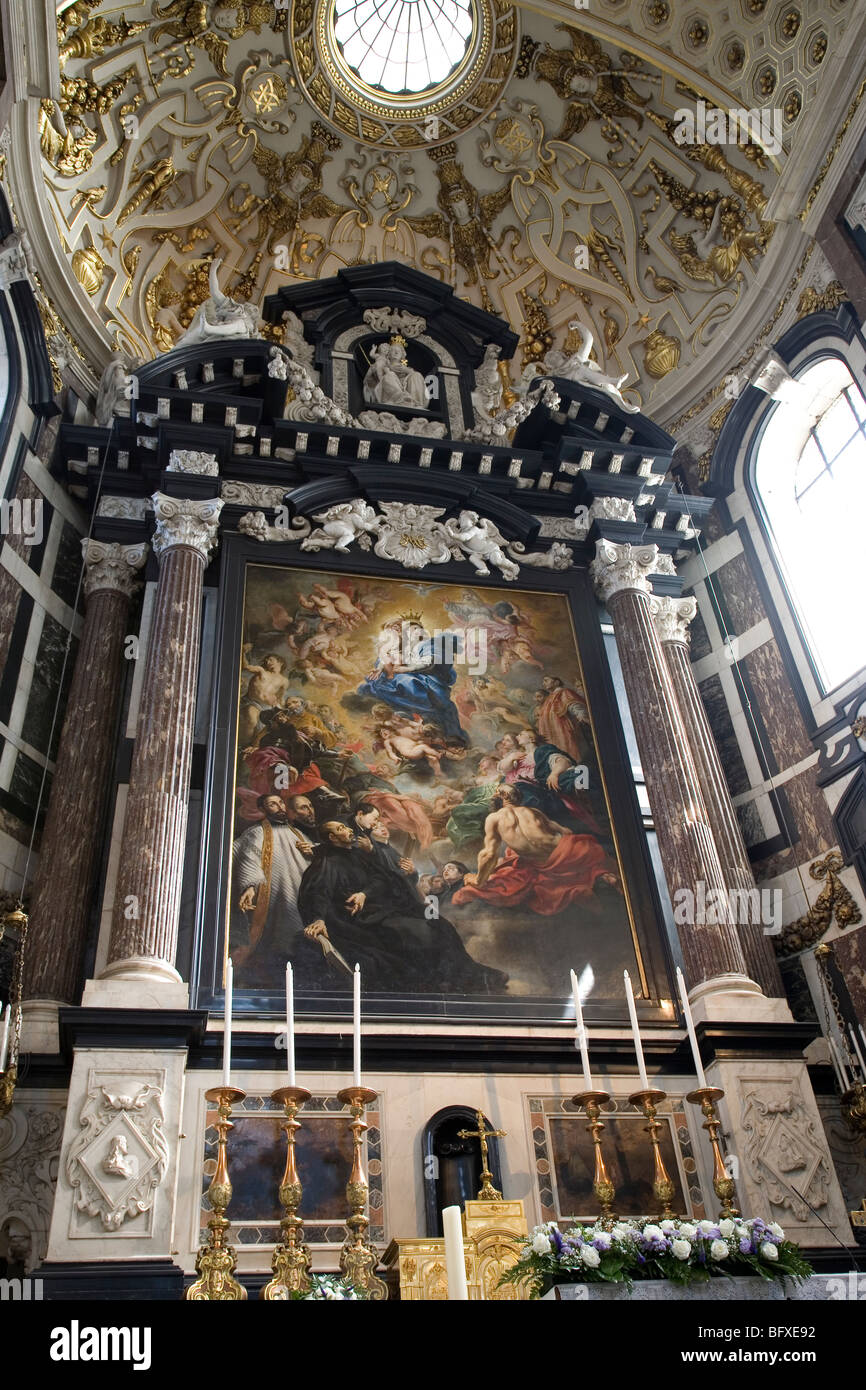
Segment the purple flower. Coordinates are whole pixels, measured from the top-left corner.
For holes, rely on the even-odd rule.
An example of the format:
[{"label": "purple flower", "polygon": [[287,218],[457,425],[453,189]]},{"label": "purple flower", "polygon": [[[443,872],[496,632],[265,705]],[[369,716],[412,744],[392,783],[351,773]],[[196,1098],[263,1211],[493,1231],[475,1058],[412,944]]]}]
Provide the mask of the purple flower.
[{"label": "purple flower", "polygon": [[747,1255],[753,1253],[752,1241],[747,1237],[742,1237],[739,1243],[739,1247],[740,1251],[743,1255]]},{"label": "purple flower", "polygon": [[557,1257],[561,1257],[563,1252],[564,1242],[559,1230],[554,1226],[551,1230],[551,1236],[554,1242]]}]

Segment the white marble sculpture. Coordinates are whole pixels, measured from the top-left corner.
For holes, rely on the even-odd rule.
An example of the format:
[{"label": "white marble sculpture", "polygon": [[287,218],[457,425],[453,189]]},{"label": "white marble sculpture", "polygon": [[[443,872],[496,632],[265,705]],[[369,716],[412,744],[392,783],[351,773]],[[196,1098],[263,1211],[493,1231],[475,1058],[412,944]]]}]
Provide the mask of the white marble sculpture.
[{"label": "white marble sculpture", "polygon": [[498,344],[488,343],[485,348],[485,355],[475,374],[474,388],[471,395],[476,424],[491,420],[501,407],[503,396],[503,386],[497,366],[501,349]]},{"label": "white marble sculpture", "polygon": [[188,329],[178,341],[176,347],[206,343],[214,339],[249,339],[257,336],[260,313],[258,305],[233,300],[220,290],[218,275],[223,260],[217,257],[211,264],[209,277],[210,297],[197,310]]},{"label": "white marble sculpture", "polygon": [[109,428],[115,416],[120,415],[130,416],[129,402],[132,394],[132,379],[127,360],[123,354],[116,354],[107,365],[101,377],[98,389],[94,415],[95,423],[100,428]]},{"label": "white marble sculpture", "polygon": [[370,366],[364,378],[363,389],[365,403],[373,405],[407,407],[426,409],[428,404],[427,388],[422,374],[408,365],[404,355],[404,347],[397,340],[373,346],[370,351]]},{"label": "white marble sculpture", "polygon": [[568,354],[559,349],[551,349],[544,358],[544,372],[588,386],[611,396],[621,408],[630,413],[639,413],[640,407],[631,404],[624,399],[620,389],[627,378],[628,372],[616,379],[605,374],[597,364],[589,360],[594,340],[591,331],[578,320],[572,320],[568,326],[570,331],[578,333],[581,338],[581,346],[577,352]]},{"label": "white marble sculpture", "polygon": [[303,550],[314,551],[330,549],[344,554],[356,540],[365,549],[370,547],[368,535],[377,531],[381,523],[373,508],[360,498],[349,502],[338,504],[325,512],[314,515],[313,519],[321,524],[319,529],[313,531],[300,545]]},{"label": "white marble sculpture", "polygon": [[457,520],[451,519],[444,523],[445,529],[457,548],[457,556],[464,555],[479,575],[490,575],[490,564],[498,569],[506,579],[515,579],[519,573],[519,566],[504,553],[508,543],[494,523],[487,518],[480,518],[477,512],[469,510],[460,511]]}]

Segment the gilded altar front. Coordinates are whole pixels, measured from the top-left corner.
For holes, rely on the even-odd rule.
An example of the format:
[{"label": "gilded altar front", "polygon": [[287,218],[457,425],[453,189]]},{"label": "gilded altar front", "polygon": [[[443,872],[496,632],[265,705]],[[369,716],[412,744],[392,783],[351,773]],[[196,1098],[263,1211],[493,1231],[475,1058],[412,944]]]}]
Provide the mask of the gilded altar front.
[{"label": "gilded altar front", "polygon": [[[522,1286],[508,1285],[499,1289],[499,1279],[517,1260],[522,1240],[528,1232],[523,1201],[467,1201],[463,1216],[464,1250],[469,1301],[522,1301],[528,1298],[528,1291]],[[447,1301],[448,1295],[444,1238],[395,1238],[383,1255],[383,1264],[389,1268],[399,1267],[401,1301]]]}]

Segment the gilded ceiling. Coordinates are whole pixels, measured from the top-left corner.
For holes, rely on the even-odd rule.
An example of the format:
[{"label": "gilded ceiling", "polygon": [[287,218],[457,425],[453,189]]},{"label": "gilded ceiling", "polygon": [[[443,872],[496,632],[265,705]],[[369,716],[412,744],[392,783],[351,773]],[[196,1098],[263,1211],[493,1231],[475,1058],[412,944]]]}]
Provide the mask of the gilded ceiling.
[{"label": "gilded ceiling", "polygon": [[[807,243],[796,215],[774,221],[773,199],[801,145],[814,136],[814,112],[834,52],[841,50],[853,3],[761,0],[685,4],[680,0],[594,0],[591,9],[550,3],[532,9],[479,0],[477,39],[452,88],[437,88],[426,105],[352,88],[329,43],[328,0],[234,3],[217,0],[78,0],[58,15],[58,99],[31,103],[32,162],[41,165],[41,232],[26,218],[48,296],[63,265],[95,333],[92,363],[98,371],[111,344],[142,360],[171,348],[207,294],[210,261],[224,260],[223,285],[235,298],[259,301],[288,280],[332,275],[343,266],[383,259],[403,260],[448,282],[466,299],[505,316],[523,338],[511,374],[568,340],[570,322],[578,318],[594,332],[596,356],[607,374],[626,377],[625,395],[662,420],[705,386],[708,365],[731,353],[761,294],[771,313],[773,262],[786,284]],[[711,106],[776,109],[780,143],[677,142],[678,112],[703,98]]]}]

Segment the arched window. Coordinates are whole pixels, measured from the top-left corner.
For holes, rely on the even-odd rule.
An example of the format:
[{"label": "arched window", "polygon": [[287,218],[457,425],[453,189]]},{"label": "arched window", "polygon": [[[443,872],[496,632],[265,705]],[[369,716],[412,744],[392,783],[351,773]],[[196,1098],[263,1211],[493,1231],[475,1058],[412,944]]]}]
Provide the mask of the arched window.
[{"label": "arched window", "polygon": [[858,609],[863,577],[864,546],[862,522],[863,490],[866,483],[866,402],[843,359],[827,356],[801,373],[787,400],[774,406],[760,442],[754,467],[754,485],[763,518],[788,595],[825,693],[839,686],[866,665],[866,626]]}]

